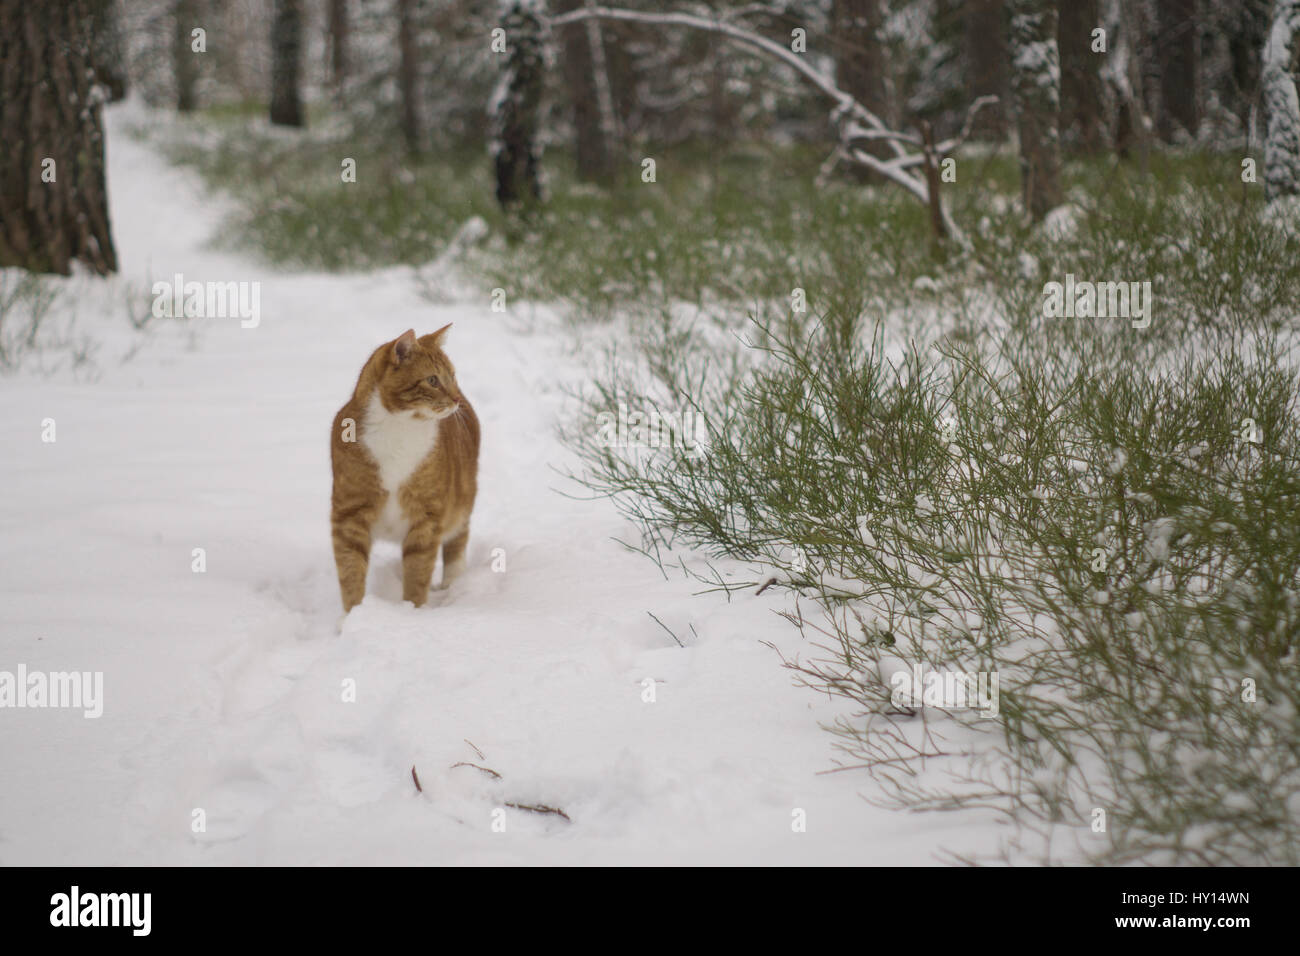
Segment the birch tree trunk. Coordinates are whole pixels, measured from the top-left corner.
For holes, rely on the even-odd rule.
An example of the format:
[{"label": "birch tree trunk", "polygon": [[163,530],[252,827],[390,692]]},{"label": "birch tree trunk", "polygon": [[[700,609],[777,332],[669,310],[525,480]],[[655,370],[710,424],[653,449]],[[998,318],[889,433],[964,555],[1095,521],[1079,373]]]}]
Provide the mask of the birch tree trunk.
[{"label": "birch tree trunk", "polygon": [[1268,198],[1300,194],[1300,96],[1297,91],[1297,68],[1300,63],[1300,0],[1277,0],[1272,23],[1263,53],[1262,82],[1267,128],[1264,152],[1265,193]]}]

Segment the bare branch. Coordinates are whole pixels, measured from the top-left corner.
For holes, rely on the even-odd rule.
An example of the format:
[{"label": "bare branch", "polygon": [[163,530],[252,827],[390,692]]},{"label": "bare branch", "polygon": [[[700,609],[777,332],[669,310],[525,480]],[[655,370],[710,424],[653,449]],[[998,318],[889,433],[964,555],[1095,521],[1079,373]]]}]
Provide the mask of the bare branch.
[{"label": "bare branch", "polygon": [[654,25],[681,26],[721,34],[739,43],[759,49],[779,60],[797,72],[840,106],[855,115],[870,127],[881,129],[887,128],[881,120],[837,86],[832,79],[814,68],[791,50],[765,37],[731,23],[683,13],[654,13],[602,7],[588,7],[566,13],[551,20],[551,26],[557,28],[592,18],[616,20]]},{"label": "bare branch", "polygon": [[957,135],[947,140],[942,141],[934,147],[939,156],[948,153],[962,145],[972,132],[974,121],[979,111],[985,107],[996,104],[1000,99],[994,95],[985,95],[979,97],[971,103],[962,127]]},{"label": "bare branch", "polygon": [[[866,168],[901,187],[931,208],[937,235],[947,235],[963,246],[969,245],[964,233],[956,226],[940,198],[933,194],[919,168],[926,164],[925,144],[915,135],[889,129],[878,116],[838,86],[832,78],[811,66],[807,61],[783,45],[727,20],[680,12],[656,13],[587,5],[554,18],[550,22],[553,29],[597,18],[659,26],[678,26],[722,35],[730,40],[766,54],[785,64],[835,103],[830,118],[840,143],[818,172],[818,181],[823,182],[838,161],[845,160]],[[932,156],[941,156],[960,145],[969,134],[978,111],[998,98],[984,95],[972,103],[960,134],[930,148]],[[858,148],[859,143],[883,140],[896,155],[885,161]],[[773,12],[761,5],[748,5],[733,14]],[[909,153],[908,145],[918,151]]]}]

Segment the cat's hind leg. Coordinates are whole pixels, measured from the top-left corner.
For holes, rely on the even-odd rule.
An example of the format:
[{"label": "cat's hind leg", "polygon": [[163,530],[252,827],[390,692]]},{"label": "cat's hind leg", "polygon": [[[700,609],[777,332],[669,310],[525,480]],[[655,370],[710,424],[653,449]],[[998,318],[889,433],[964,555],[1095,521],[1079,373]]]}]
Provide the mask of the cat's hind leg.
[{"label": "cat's hind leg", "polygon": [[342,603],[345,615],[364,598],[371,543],[371,529],[368,515],[359,509],[351,509],[335,515],[332,520],[332,540]]},{"label": "cat's hind leg", "polygon": [[454,535],[443,540],[442,545],[443,569],[442,579],[439,587],[443,589],[447,588],[464,572],[466,564],[465,555],[467,547],[469,530],[467,525]]}]

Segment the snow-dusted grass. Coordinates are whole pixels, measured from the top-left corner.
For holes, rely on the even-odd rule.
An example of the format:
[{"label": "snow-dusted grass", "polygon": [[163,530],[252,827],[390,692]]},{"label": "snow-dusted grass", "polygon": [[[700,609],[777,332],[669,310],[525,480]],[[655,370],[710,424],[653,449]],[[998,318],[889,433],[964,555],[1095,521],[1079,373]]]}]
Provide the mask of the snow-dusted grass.
[{"label": "snow-dusted grass", "polygon": [[[935,809],[996,806],[1017,825],[1003,851],[1009,859],[1295,863],[1300,857],[1300,712],[1295,649],[1300,637],[1300,537],[1292,516],[1300,505],[1300,388],[1294,351],[1300,281],[1295,240],[1225,189],[1192,174],[1186,182],[1123,184],[1109,197],[1080,185],[1068,228],[1034,229],[991,211],[971,263],[948,263],[912,286],[916,302],[890,315],[812,277],[807,314],[770,299],[746,323],[735,308],[730,342],[681,325],[646,326],[640,360],[623,351],[591,389],[568,436],[585,458],[577,480],[616,501],[644,532],[639,547],[666,566],[692,551],[745,562],[751,573],[724,581],[707,563],[683,566],[718,589],[783,588],[801,597],[789,619],[811,642],[787,662],[818,692],[853,701],[856,710],[831,724],[847,765],[869,770],[894,807]],[[1137,329],[1128,318],[1047,318],[1042,288],[1070,272],[1082,279],[1153,283],[1151,325]],[[1002,694],[997,718],[931,705],[916,709],[891,698],[893,675],[914,668],[1000,675]],[[599,415],[620,407],[644,411],[692,408],[707,425],[706,450],[621,448],[596,426]]]},{"label": "snow-dusted grass", "polygon": [[[127,117],[172,137],[171,119],[135,115],[131,104],[108,108],[110,209],[125,282],[147,289],[153,278],[260,282],[262,321],[252,329],[231,318],[159,323],[151,344],[127,364],[104,360],[93,383],[63,370],[25,367],[0,377],[0,529],[0,670],[102,671],[103,716],[86,720],[78,710],[0,710],[0,864],[932,863],[940,851],[972,853],[994,842],[990,816],[973,814],[953,822],[903,818],[862,804],[862,781],[826,771],[831,743],[818,724],[833,721],[843,705],[796,688],[769,645],[794,654],[802,639],[776,614],[793,606],[781,591],[725,604],[678,575],[669,580],[615,542],[628,526],[608,503],[566,500],[557,473],[577,463],[554,435],[572,390],[588,380],[599,359],[550,308],[494,313],[486,289],[431,306],[405,267],[358,274],[298,273],[211,247],[228,213],[227,200],[125,133]],[[372,348],[409,327],[429,331],[452,321],[448,351],[484,426],[480,486],[465,577],[419,610],[401,603],[396,549],[376,552],[367,599],[338,632],[339,599],[328,535],[328,425]],[[98,289],[117,301],[117,287],[51,279],[66,291],[57,318],[78,307],[105,360],[131,347],[140,335],[120,315],[90,311]],[[569,820],[523,808],[561,808]]]},{"label": "snow-dusted grass", "polygon": [[[27,363],[1,385],[14,412],[6,439],[5,662],[104,670],[109,696],[103,723],[29,710],[2,725],[16,780],[0,807],[0,859],[39,862],[917,862],[998,854],[989,806],[1016,822],[1007,858],[1296,862],[1297,395],[1291,346],[1300,281],[1295,233],[1259,217],[1256,194],[1241,195],[1235,158],[1153,157],[1151,178],[1106,163],[1066,166],[1069,206],[1035,228],[1016,209],[1014,161],[998,152],[963,162],[948,195],[975,243],[969,258],[934,258],[921,209],[885,188],[810,184],[818,158],[799,152],[658,156],[657,181],[590,190],[553,177],[551,202],[522,240],[460,243],[469,276],[283,272],[292,265],[350,269],[444,261],[474,215],[498,226],[483,156],[417,165],[346,141],[326,123],[305,134],[270,130],[240,114],[157,126],[143,145],[126,139],[119,107],[109,153],[114,220],[128,285],[162,277],[261,281],[265,318],[256,331],[218,320],[184,325],[127,368],[110,362],[94,390]],[[336,634],[337,598],[324,525],[329,471],[321,432],[375,341],[455,321],[450,352],[485,425],[483,488],[465,581],[420,612],[398,603],[393,553],[376,555],[368,600]],[[926,705],[910,717],[890,705],[891,675],[912,666],[1000,674],[997,718]],[[1153,323],[1043,317],[1043,284],[1071,274],[1090,281],[1152,281]],[[702,412],[707,447],[675,450],[607,448],[596,415],[631,411]],[[611,493],[664,573],[615,544],[630,528],[608,501],[566,501],[554,491]],[[125,355],[141,335],[117,313],[92,331]],[[71,312],[106,293],[50,279]],[[197,167],[222,200],[160,162],[161,152]],[[947,818],[898,814],[874,806],[959,810]],[[13,297],[29,315],[46,301],[34,286]],[[58,443],[36,441],[44,418],[58,419]],[[338,179],[345,156],[358,159],[358,183]],[[504,290],[510,314],[492,312],[492,288]],[[206,548],[207,571],[190,570],[196,546]],[[574,456],[553,437],[561,421]]]},{"label": "snow-dusted grass", "polygon": [[[103,366],[131,361],[148,344],[154,333],[166,322],[153,316],[149,280],[137,281],[78,274],[68,279],[31,274],[19,269],[0,269],[0,375],[23,371],[52,376],[68,370],[84,380],[96,377]],[[114,342],[114,348],[104,352],[104,330]]]},{"label": "snow-dusted grass", "polygon": [[349,271],[403,264],[418,265],[433,259],[471,215],[495,215],[487,164],[477,152],[441,153],[420,162],[388,144],[372,144],[327,115],[305,132],[271,127],[262,116],[216,108],[190,123],[178,122],[154,129],[144,127],[135,131],[171,161],[194,167],[209,185],[232,199],[218,238],[221,249],[253,252],[272,263],[286,267]]}]

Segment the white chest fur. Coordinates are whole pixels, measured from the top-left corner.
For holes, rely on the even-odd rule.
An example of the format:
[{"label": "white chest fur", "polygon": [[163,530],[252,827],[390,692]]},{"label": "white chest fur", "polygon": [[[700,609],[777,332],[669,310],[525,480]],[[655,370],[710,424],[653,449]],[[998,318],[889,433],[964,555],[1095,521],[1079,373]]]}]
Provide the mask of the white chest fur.
[{"label": "white chest fur", "polygon": [[409,412],[393,413],[384,408],[376,393],[367,407],[361,441],[378,464],[381,482],[388,495],[382,512],[373,531],[375,536],[401,540],[406,534],[409,524],[398,503],[398,491],[416,469],[434,450],[438,434],[438,420],[416,418]]}]

